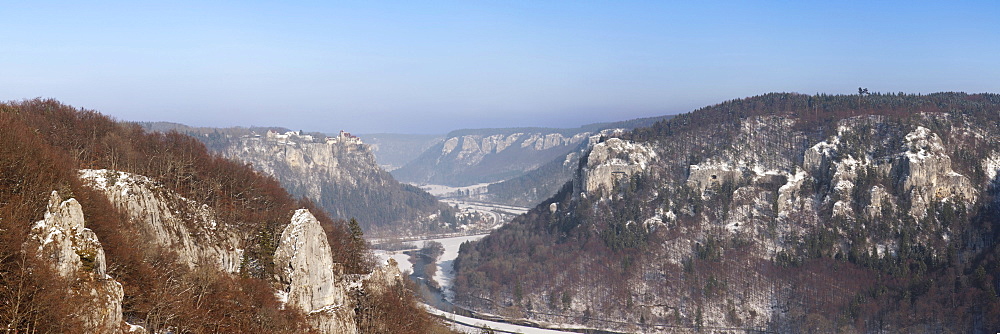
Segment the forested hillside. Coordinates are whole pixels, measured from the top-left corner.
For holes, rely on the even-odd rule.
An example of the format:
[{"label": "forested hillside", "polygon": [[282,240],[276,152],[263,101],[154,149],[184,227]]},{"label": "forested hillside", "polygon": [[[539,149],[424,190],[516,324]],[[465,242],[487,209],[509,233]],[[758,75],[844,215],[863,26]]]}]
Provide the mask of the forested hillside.
[{"label": "forested hillside", "polygon": [[875,93],[854,95],[770,94],[720,103],[597,143],[580,162],[575,177],[557,195],[478,242],[463,245],[458,259],[455,286],[459,303],[477,310],[539,320],[634,332],[718,330],[760,330],[785,332],[994,332],[1000,328],[1000,251],[997,247],[1000,223],[1000,95],[952,93],[917,95]]},{"label": "forested hillside", "polygon": [[532,207],[556,194],[562,185],[572,180],[579,163],[579,159],[591,143],[588,141],[580,143],[576,149],[541,166],[516,177],[488,185],[486,193],[480,196],[482,201],[527,207]]},{"label": "forested hillside", "polygon": [[[147,133],[137,124],[116,122],[94,111],[73,108],[53,100],[38,99],[0,104],[0,231],[0,323],[13,333],[131,332],[138,329],[156,333],[302,333],[316,327],[305,320],[317,318],[309,312],[290,307],[276,297],[278,287],[298,284],[280,281],[282,268],[275,268],[275,250],[289,247],[281,239],[294,215],[315,217],[325,236],[320,237],[329,254],[318,254],[343,267],[341,275],[370,274],[374,269],[369,251],[357,231],[344,221],[333,220],[307,201],[296,201],[285,192],[274,179],[208,151],[198,140],[175,132]],[[350,297],[359,308],[346,310],[358,322],[345,325],[363,332],[428,333],[442,328],[417,307],[408,290],[399,286]],[[182,249],[165,247],[155,239],[163,235],[157,228],[191,232],[190,236],[167,233],[165,237],[194,243],[194,249],[219,247],[197,242],[214,239],[213,232],[237,237],[236,249],[223,247],[218,250],[241,256],[239,263],[229,265],[235,272],[214,269],[206,263],[184,263]],[[51,252],[54,240],[71,240],[77,255],[66,258]],[[75,235],[96,235],[84,249],[70,232],[59,229],[62,220],[76,221]],[[107,319],[119,319],[121,327],[92,327],[96,323],[107,325]],[[63,276],[64,266],[75,261],[76,267]],[[110,287],[108,293],[91,287]]]}]

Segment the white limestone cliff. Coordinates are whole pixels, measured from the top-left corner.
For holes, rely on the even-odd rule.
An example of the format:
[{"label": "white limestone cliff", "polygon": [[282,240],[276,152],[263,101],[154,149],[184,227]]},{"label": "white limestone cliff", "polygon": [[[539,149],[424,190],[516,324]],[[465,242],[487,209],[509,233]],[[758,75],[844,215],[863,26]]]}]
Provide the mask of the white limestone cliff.
[{"label": "white limestone cliff", "polygon": [[924,127],[920,126],[905,136],[905,152],[899,154],[893,162],[892,170],[898,177],[904,191],[908,193],[912,202],[910,214],[915,217],[923,217],[930,202],[961,196],[968,203],[974,202],[978,193],[967,177],[954,171],[951,165],[951,159],[948,155],[940,138],[937,134]]},{"label": "white limestone cliff", "polygon": [[[617,321],[638,323],[640,319],[694,319],[696,311],[706,326],[745,326],[758,329],[802,316],[780,283],[766,276],[742,275],[757,270],[751,263],[780,263],[777,258],[803,253],[802,238],[821,232],[834,241],[811,250],[832,258],[847,258],[852,251],[880,258],[897,256],[904,246],[926,245],[938,257],[954,232],[926,215],[940,205],[973,205],[991,183],[1000,185],[1000,153],[989,152],[973,166],[957,167],[961,152],[947,145],[956,143],[956,133],[968,128],[953,125],[948,132],[947,122],[917,124],[896,122],[883,116],[868,115],[844,118],[822,136],[797,129],[795,119],[772,116],[745,119],[736,133],[732,127],[717,129],[708,128],[694,136],[661,138],[639,143],[612,138],[596,143],[579,168],[574,184],[576,200],[586,197],[592,209],[584,214],[601,214],[606,202],[613,208],[617,200],[628,201],[620,215],[642,212],[624,224],[640,223],[648,232],[655,228],[662,238],[644,248],[654,260],[631,269],[638,274],[621,283],[602,282],[588,273],[598,263],[584,257],[569,266],[586,269],[557,271],[544,282],[545,288],[532,290],[516,302],[509,291],[492,294],[491,304],[479,304],[479,294],[489,296],[494,291],[474,290],[468,304],[476,310],[491,313],[513,312],[495,305],[531,305],[531,321],[567,322],[566,314],[583,317],[595,314]],[[698,247],[708,240],[730,242],[716,248],[722,258],[736,257],[747,264],[734,262],[729,280],[742,282],[728,287],[725,296],[697,307],[687,303],[695,298],[680,290],[671,291],[692,259],[699,260]],[[641,172],[652,187],[632,198],[618,198],[607,192],[623,179]],[[611,287],[628,291],[633,308],[608,303]],[[545,210],[553,217],[577,215],[580,209],[560,202]],[[907,245],[895,234],[870,232],[880,230],[911,232]],[[609,325],[609,329],[627,332],[652,332],[648,328],[639,329]],[[976,170],[979,166],[987,184],[974,184]],[[719,146],[711,136],[732,136]],[[595,282],[567,284],[569,277]],[[553,306],[553,301],[564,296],[568,303]],[[794,331],[787,327],[774,327],[779,332]],[[579,219],[599,227],[600,221]],[[590,326],[585,319],[574,323]]]},{"label": "white limestone cliff", "polygon": [[[360,142],[357,138],[340,136],[323,142],[316,142],[297,139],[285,139],[250,137],[240,139],[220,152],[228,158],[252,164],[257,170],[277,178],[285,187],[299,192],[317,202],[323,191],[323,182],[336,182],[343,185],[359,186],[358,184],[376,182],[375,186],[385,185],[383,178],[378,172],[378,166],[368,146]],[[358,168],[365,166],[371,168]]]},{"label": "white limestone cliff", "polygon": [[657,155],[652,147],[647,144],[634,143],[617,138],[610,138],[603,142],[594,145],[587,157],[586,167],[580,171],[580,191],[592,194],[611,191],[619,180],[626,180],[634,174],[641,172],[646,169],[647,165],[656,159]]},{"label": "white limestone cliff", "polygon": [[223,272],[234,273],[239,272],[243,254],[242,244],[243,237],[234,230],[217,222],[217,214],[208,206],[183,197],[165,188],[148,177],[112,170],[94,170],[86,169],[80,171],[80,177],[92,187],[103,192],[110,202],[129,215],[132,220],[140,224],[140,229],[150,241],[162,247],[176,252],[180,261],[191,268],[204,264],[210,265]]},{"label": "white limestone cliff", "polygon": [[290,134],[282,138],[277,136],[233,138],[217,151],[227,158],[249,164],[255,169],[276,179],[292,196],[309,198],[332,216],[345,218],[354,217],[360,222],[368,235],[407,235],[424,233],[441,228],[453,228],[445,217],[453,217],[453,212],[442,215],[440,211],[450,209],[432,196],[418,189],[400,183],[378,165],[370,147],[348,133],[343,132],[337,137],[328,137],[323,140],[307,140],[306,136]]},{"label": "white limestone cliff", "polygon": [[331,249],[324,232],[316,218],[305,208],[295,211],[290,224],[283,230],[274,258],[276,279],[282,286],[280,294],[287,297],[286,306],[300,309],[306,314],[314,328],[324,333],[356,333],[353,306],[353,301],[348,294],[348,288],[344,281],[344,274],[342,266],[333,262]]},{"label": "white limestone cliff", "polygon": [[121,284],[107,275],[104,251],[95,233],[84,226],[85,220],[81,205],[73,198],[62,201],[59,192],[53,191],[50,196],[49,202],[43,219],[35,223],[32,227],[27,245],[37,249],[36,255],[46,260],[61,277],[73,281],[69,293],[78,304],[65,306],[75,308],[74,316],[80,321],[82,333],[120,333],[129,326],[123,321],[121,306],[124,295]]},{"label": "white limestone cliff", "polygon": [[467,165],[474,165],[479,163],[488,155],[502,152],[509,148],[514,147],[539,151],[546,150],[562,146],[576,145],[589,136],[589,131],[568,137],[558,133],[523,133],[484,135],[465,135],[448,138],[443,144],[440,155],[445,156],[453,153],[458,148],[455,159]]}]

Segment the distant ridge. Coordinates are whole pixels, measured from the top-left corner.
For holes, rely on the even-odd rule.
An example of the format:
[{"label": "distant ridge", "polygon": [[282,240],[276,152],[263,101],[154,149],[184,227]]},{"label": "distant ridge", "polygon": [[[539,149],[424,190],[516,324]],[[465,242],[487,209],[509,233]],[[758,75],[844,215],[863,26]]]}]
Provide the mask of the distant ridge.
[{"label": "distant ridge", "polygon": [[455,130],[449,133],[443,141],[427,149],[417,158],[391,173],[401,181],[419,184],[440,184],[452,186],[464,186],[476,184],[497,182],[516,178],[557,159],[564,159],[568,153],[575,151],[590,136],[602,130],[618,128],[628,130],[649,125],[673,117],[668,115],[613,122],[587,124],[577,128],[557,128],[535,127],[468,129]]},{"label": "distant ridge", "polygon": [[460,129],[449,132],[446,137],[455,137],[469,135],[498,134],[507,135],[517,133],[558,133],[567,136],[584,132],[595,132],[606,129],[615,128],[633,129],[639,127],[648,126],[658,121],[668,119],[673,115],[667,115],[663,116],[659,116],[633,119],[624,121],[612,122],[606,122],[586,124],[576,128],[529,127],[495,128]]}]

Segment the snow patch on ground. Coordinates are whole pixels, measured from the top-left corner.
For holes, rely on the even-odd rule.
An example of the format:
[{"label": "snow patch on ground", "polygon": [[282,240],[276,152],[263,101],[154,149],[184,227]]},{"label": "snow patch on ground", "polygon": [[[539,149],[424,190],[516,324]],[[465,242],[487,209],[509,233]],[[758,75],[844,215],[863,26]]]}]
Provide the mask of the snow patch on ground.
[{"label": "snow patch on ground", "polygon": [[758,176],[777,175],[781,175],[785,174],[782,171],[774,169],[769,170],[765,170],[763,165],[756,164],[750,169]]},{"label": "snow patch on ground", "polygon": [[338,309],[344,306],[342,305],[344,304],[330,304],[332,305],[327,305],[319,309],[313,310],[309,312],[309,314],[328,313],[333,313]]},{"label": "snow patch on ground", "polygon": [[145,328],[141,326],[132,324],[125,322],[125,323],[128,328],[123,332],[128,333],[145,333],[147,332]]},{"label": "snow patch on ground", "polygon": [[785,185],[782,185],[779,189],[779,193],[784,193],[788,191],[792,188],[796,187],[797,183],[801,182],[808,174],[803,170],[798,170],[795,174],[790,176],[787,181]]},{"label": "snow patch on ground", "polygon": [[288,292],[283,290],[277,290],[276,292],[275,290],[275,295],[280,304],[280,309],[284,309],[288,301]]},{"label": "snow patch on ground", "polygon": [[923,160],[931,156],[933,152],[943,152],[944,149],[938,136],[925,127],[919,126],[916,129],[905,136],[909,150],[904,154],[912,161],[916,161]]},{"label": "snow patch on ground", "polygon": [[409,256],[401,251],[394,251],[374,250],[373,252],[376,257],[380,260],[380,265],[387,265],[390,258],[395,260],[399,269],[402,274],[408,272],[412,273],[413,265],[409,260]]},{"label": "snow patch on ground", "polygon": [[1000,175],[1000,153],[994,151],[991,156],[984,160],[982,164],[983,165],[983,169],[987,176],[988,180],[996,180],[998,175]]},{"label": "snow patch on ground", "polygon": [[817,152],[825,156],[830,156],[837,151],[837,149],[840,143],[840,136],[842,132],[843,128],[842,127],[838,130],[838,134],[825,141],[820,142],[816,144],[811,148]]}]

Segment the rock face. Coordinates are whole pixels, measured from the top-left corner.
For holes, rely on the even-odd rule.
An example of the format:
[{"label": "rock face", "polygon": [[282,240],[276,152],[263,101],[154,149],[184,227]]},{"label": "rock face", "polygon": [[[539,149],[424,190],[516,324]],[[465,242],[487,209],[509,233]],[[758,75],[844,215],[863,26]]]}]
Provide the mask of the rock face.
[{"label": "rock face", "polygon": [[148,239],[161,247],[175,251],[180,261],[192,268],[196,266],[207,264],[227,273],[239,272],[243,254],[242,242],[244,238],[235,231],[216,223],[216,213],[207,206],[181,196],[165,188],[147,177],[118,171],[103,170],[80,170],[80,177],[92,187],[104,192],[109,201],[125,212],[135,221],[140,224]]},{"label": "rock face", "polygon": [[220,151],[225,157],[251,164],[256,169],[275,178],[293,195],[306,197],[321,206],[333,216],[345,219],[356,218],[369,235],[388,234],[417,234],[440,230],[446,232],[454,228],[454,213],[451,208],[438,202],[433,196],[415,187],[401,184],[378,166],[368,146],[358,138],[343,132],[338,136],[322,139],[293,133],[262,136],[246,136],[228,141]]},{"label": "rock face", "polygon": [[[581,157],[587,154],[595,145],[600,144],[600,138],[622,133],[622,129],[607,129],[589,137],[587,141],[579,145],[572,151],[522,175],[500,182],[489,184],[485,193],[468,196],[469,200],[505,204],[526,207],[532,207],[553,196],[565,185],[575,180]],[[581,184],[575,184],[576,190],[582,190]],[[623,176],[624,174],[613,174],[612,176]]]},{"label": "rock face", "polygon": [[361,294],[382,294],[389,288],[402,283],[403,278],[394,262],[376,268],[368,275],[345,275],[341,265],[333,261],[331,250],[323,230],[316,218],[306,208],[295,211],[290,223],[283,231],[274,256],[276,275],[275,279],[281,286],[277,294],[285,303],[286,307],[293,307],[301,310],[307,315],[312,326],[322,333],[358,333],[355,308],[358,303],[356,299]]},{"label": "rock face", "polygon": [[84,226],[84,214],[80,204],[73,198],[62,201],[58,192],[52,191],[44,219],[35,223],[32,228],[29,246],[36,246],[38,256],[48,260],[54,270],[65,279],[74,280],[71,292],[81,304],[66,306],[78,309],[75,313],[82,325],[81,332],[94,333],[121,333],[125,324],[122,317],[121,305],[123,298],[122,285],[107,275],[104,251],[94,232]]},{"label": "rock face", "polygon": [[308,210],[302,209],[296,211],[289,225],[284,229],[274,257],[277,280],[284,288],[278,292],[283,298],[287,298],[286,305],[300,309],[306,313],[314,327],[324,333],[356,333],[353,305],[353,300],[349,298],[347,287],[344,283],[344,274],[341,266],[333,262],[331,250],[322,228],[317,220]]},{"label": "rock face", "polygon": [[371,274],[367,275],[363,280],[363,286],[367,289],[366,293],[373,294],[381,294],[387,291],[387,289],[403,283],[404,279],[395,260],[390,258],[386,265],[379,266],[374,269]]},{"label": "rock face", "polygon": [[647,145],[634,143],[615,138],[611,138],[606,141],[593,146],[587,158],[586,168],[581,170],[581,178],[580,183],[583,191],[589,194],[609,193],[619,181],[629,179],[632,175],[643,171],[649,163],[656,158],[656,154],[652,148]]},{"label": "rock face", "polygon": [[452,131],[444,141],[428,149],[418,157],[392,173],[400,180],[416,184],[431,184],[458,187],[489,184],[486,193],[465,194],[465,200],[481,201],[528,207],[533,206],[553,195],[574,177],[580,157],[603,137],[670,118],[665,116],[610,123],[592,124],[573,129],[528,128],[474,129]]},{"label": "rock face", "polygon": [[[104,192],[112,203],[128,214],[147,233],[144,237],[164,248],[176,251],[179,262],[192,267],[208,265],[223,273],[234,274],[239,272],[243,253],[242,244],[244,237],[216,223],[216,213],[207,207],[168,190],[147,177],[113,170],[80,170],[80,177],[92,187]],[[284,229],[274,255],[276,274],[275,279],[281,286],[276,293],[286,306],[302,310],[313,327],[323,333],[357,333],[351,289],[364,286],[377,290],[400,282],[399,269],[383,267],[364,277],[345,275],[341,265],[333,262],[332,252],[325,233],[317,219],[305,208],[295,212],[290,222]],[[53,259],[55,268],[66,278],[82,271],[92,272],[94,287],[84,299],[96,304],[92,308],[99,315],[86,315],[95,333],[111,333],[122,325],[121,307],[122,291],[120,284],[105,277],[104,253],[93,232],[83,227],[83,214],[78,203],[72,198],[60,204],[55,193],[46,219],[37,223],[33,231],[39,244],[40,254]]]},{"label": "rock face", "polygon": [[[574,150],[590,136],[591,132],[582,131],[574,133],[546,131],[542,129],[526,129],[540,132],[518,131],[501,129],[487,130],[460,131],[450,134],[446,140],[424,152],[421,156],[393,172],[396,177],[407,182],[422,184],[440,184],[452,186],[466,186],[474,184],[500,181],[514,177],[537,168]],[[476,133],[462,133],[471,131]]]},{"label": "rock face", "polygon": [[373,187],[385,187],[389,181],[382,175],[368,147],[358,139],[347,134],[324,141],[293,135],[286,135],[251,137],[242,138],[221,152],[227,157],[253,164],[255,168],[278,179],[282,184],[292,192],[316,199],[323,195],[323,185],[330,182],[349,185],[356,187],[363,183]]},{"label": "rock face", "polygon": [[971,203],[976,202],[977,189],[973,187],[968,177],[953,170],[951,161],[939,136],[923,126],[918,126],[915,130],[905,136],[905,146],[906,152],[901,153],[893,162],[892,171],[896,179],[900,181],[903,190],[907,192],[913,205],[911,206],[910,215],[923,217],[930,203],[947,198],[959,197],[964,201]]}]

